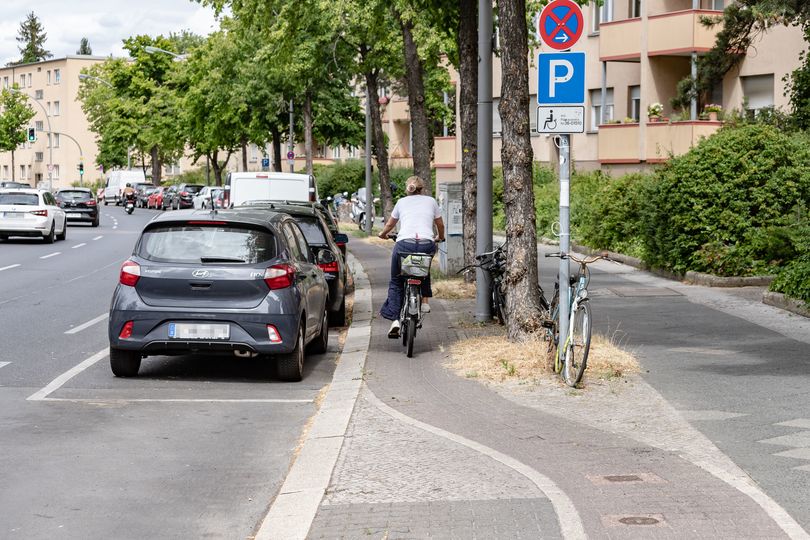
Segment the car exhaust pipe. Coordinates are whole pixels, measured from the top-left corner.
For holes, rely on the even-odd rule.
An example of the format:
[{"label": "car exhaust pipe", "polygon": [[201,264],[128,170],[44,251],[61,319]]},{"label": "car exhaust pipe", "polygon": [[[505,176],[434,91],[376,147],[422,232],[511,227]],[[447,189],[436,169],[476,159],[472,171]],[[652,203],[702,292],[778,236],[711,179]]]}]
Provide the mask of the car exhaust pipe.
[{"label": "car exhaust pipe", "polygon": [[258,356],[258,353],[250,351],[237,349],[233,351],[235,356],[241,358],[254,358]]}]

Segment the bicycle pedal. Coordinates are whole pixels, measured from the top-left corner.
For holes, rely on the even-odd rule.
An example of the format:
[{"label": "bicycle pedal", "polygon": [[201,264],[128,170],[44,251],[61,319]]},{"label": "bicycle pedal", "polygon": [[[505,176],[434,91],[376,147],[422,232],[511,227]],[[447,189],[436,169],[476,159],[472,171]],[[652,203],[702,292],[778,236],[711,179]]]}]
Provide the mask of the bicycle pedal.
[{"label": "bicycle pedal", "polygon": [[540,322],[542,327],[550,329],[553,328],[554,324],[553,320],[544,320]]}]

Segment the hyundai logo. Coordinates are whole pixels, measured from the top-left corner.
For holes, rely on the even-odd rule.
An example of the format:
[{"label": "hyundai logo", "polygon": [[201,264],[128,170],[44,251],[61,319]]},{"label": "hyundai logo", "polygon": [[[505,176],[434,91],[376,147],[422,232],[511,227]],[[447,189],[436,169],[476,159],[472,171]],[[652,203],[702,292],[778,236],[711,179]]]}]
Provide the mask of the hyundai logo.
[{"label": "hyundai logo", "polygon": [[205,278],[209,276],[210,274],[208,270],[200,269],[199,269],[192,272],[192,276],[196,278]]}]

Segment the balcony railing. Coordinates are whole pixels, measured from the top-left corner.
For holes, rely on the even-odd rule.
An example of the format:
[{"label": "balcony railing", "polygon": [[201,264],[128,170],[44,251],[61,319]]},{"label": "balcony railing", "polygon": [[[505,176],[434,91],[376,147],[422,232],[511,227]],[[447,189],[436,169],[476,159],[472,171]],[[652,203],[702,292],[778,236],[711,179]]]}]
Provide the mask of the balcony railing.
[{"label": "balcony railing", "polygon": [[710,136],[722,126],[722,122],[704,121],[686,121],[682,122],[651,122],[646,125],[645,158],[647,162],[660,162],[668,160],[670,157],[684,154],[702,138]]},{"label": "balcony railing", "polygon": [[632,61],[640,59],[642,40],[641,36],[642,22],[640,18],[622,20],[602,23],[600,27],[599,44],[599,53],[601,61]]},{"label": "balcony railing", "polygon": [[648,17],[648,56],[659,56],[685,55],[695,52],[706,52],[713,47],[716,35],[722,28],[721,23],[709,29],[700,22],[701,17],[722,16],[722,11],[700,10],[683,10]]},{"label": "balcony railing", "polygon": [[447,137],[434,137],[434,167],[456,167],[456,137],[452,136]]},{"label": "balcony railing", "polygon": [[612,163],[639,163],[641,160],[639,147],[640,127],[638,123],[630,123],[628,124],[604,124],[599,126],[598,137],[598,158],[601,163],[609,164]]}]

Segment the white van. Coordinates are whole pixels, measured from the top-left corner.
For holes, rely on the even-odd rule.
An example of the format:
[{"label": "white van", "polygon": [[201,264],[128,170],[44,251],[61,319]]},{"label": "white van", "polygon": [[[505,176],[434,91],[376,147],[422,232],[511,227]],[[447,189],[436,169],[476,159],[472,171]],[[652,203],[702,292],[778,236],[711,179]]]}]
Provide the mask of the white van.
[{"label": "white van", "polygon": [[314,177],[306,174],[275,172],[232,172],[227,177],[224,188],[225,192],[223,205],[226,207],[239,206],[249,202],[266,201],[317,202],[317,190]]},{"label": "white van", "polygon": [[113,170],[108,175],[104,192],[104,204],[106,205],[112,202],[117,205],[121,203],[121,195],[127,183],[131,184],[134,188],[135,184],[147,182],[143,170]]}]

